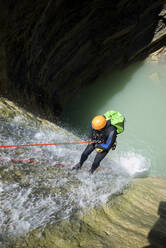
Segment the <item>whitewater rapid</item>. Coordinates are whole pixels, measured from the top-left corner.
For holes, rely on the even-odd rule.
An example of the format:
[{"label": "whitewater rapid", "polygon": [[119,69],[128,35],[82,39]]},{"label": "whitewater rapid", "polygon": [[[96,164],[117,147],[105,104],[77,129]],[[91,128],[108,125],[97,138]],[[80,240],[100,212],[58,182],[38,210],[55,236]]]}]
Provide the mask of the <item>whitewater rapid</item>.
[{"label": "whitewater rapid", "polygon": [[[114,194],[121,193],[129,183],[131,179],[137,176],[142,176],[150,169],[150,162],[145,158],[134,151],[126,153],[122,151],[117,151],[115,156],[112,150],[102,162],[100,169],[90,176],[88,172],[94,158],[95,152],[91,155],[85,163],[85,168],[78,171],[72,171],[71,167],[79,161],[81,153],[85,148],[85,144],[79,145],[45,146],[10,148],[1,148],[1,153],[0,157],[4,159],[0,161],[0,198],[1,202],[0,209],[0,218],[1,222],[0,229],[0,236],[2,239],[14,238],[25,235],[28,232],[40,226],[44,226],[48,223],[54,223],[70,217],[73,214],[77,212],[82,213],[95,206],[106,203]],[[11,122],[0,122],[0,143],[4,145],[23,144],[33,144],[63,142],[72,142],[78,140],[75,136],[64,131],[53,131],[46,127],[42,130],[32,126],[28,126],[19,122],[19,117]],[[15,162],[11,162],[11,158],[21,159],[25,160],[32,159],[44,162],[39,164]],[[65,167],[58,166],[59,163],[69,165]]]}]

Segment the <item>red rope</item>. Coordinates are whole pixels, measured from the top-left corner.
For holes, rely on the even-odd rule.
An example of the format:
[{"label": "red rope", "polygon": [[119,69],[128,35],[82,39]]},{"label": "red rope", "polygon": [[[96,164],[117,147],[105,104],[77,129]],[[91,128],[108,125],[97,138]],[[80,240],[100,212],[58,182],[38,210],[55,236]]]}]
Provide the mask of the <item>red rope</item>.
[{"label": "red rope", "polygon": [[89,144],[94,142],[88,141],[86,142],[70,142],[58,143],[44,144],[29,144],[15,145],[1,145],[0,148],[5,147],[5,148],[8,147],[20,147],[35,146],[40,146],[55,145],[60,145],[75,144],[82,144],[86,143]]},{"label": "red rope", "polygon": [[[0,161],[8,161],[8,162],[10,161],[14,163],[23,163],[27,164],[28,163],[34,165],[39,165],[49,163],[49,161],[41,161],[30,159],[21,159],[13,158],[7,159],[9,158],[4,158],[0,157]],[[67,167],[72,168],[73,165],[71,164],[67,164],[57,163],[53,166],[58,167]],[[98,168],[95,170],[100,171],[98,170],[112,169],[110,168]],[[86,169],[90,167],[86,166],[82,166],[82,168],[86,168]]]},{"label": "red rope", "polygon": [[[59,143],[43,144],[31,144],[15,145],[6,145],[0,146],[0,148],[3,147],[19,147],[32,146],[36,146],[53,145],[58,145],[75,144],[82,144],[86,143],[90,144],[94,142],[90,141],[86,141],[88,142],[69,142]],[[21,159],[11,158],[9,161],[16,163],[18,162],[25,163],[33,163],[31,164],[35,163],[39,164],[48,163],[45,161],[39,161],[31,159],[26,159],[28,160]],[[72,165],[66,164],[57,163],[56,165],[55,163],[55,166],[64,167],[72,167]],[[3,161],[5,161],[9,159],[3,158],[0,157],[0,160]],[[104,168],[97,168],[97,170],[101,170]],[[87,166],[83,166],[82,168],[88,168]]]},{"label": "red rope", "polygon": [[16,163],[35,163],[36,165],[36,162],[39,166],[39,164],[43,164],[44,163],[45,165],[46,161],[41,161],[30,159],[24,159],[10,158],[4,158],[0,157],[0,161],[10,162],[9,161]]},{"label": "red rope", "polygon": [[[36,163],[40,164],[43,163],[43,162],[35,160],[29,159],[26,160],[22,159],[11,158],[11,160],[10,161],[15,163],[19,162],[24,163]],[[45,162],[44,161],[44,163],[45,163]]]}]

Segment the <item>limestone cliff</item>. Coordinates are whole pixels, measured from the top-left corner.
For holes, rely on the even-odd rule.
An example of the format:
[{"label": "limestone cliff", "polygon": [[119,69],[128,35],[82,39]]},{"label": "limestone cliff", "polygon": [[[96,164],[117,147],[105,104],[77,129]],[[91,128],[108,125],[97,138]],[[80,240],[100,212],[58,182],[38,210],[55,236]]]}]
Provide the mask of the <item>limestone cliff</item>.
[{"label": "limestone cliff", "polygon": [[[162,11],[165,0],[152,0],[148,1],[136,0],[122,0],[118,1],[112,0],[73,1],[67,0],[35,0],[37,1],[27,0],[18,1],[8,0],[0,3],[0,39],[1,43],[0,50],[0,85],[1,95],[9,97],[25,106],[29,106],[29,109],[43,112],[56,114],[60,113],[65,103],[82,87],[91,82],[107,69],[112,70],[128,64],[136,58],[144,56],[165,44],[165,12]],[[156,32],[161,35],[153,42],[152,41]]]}]

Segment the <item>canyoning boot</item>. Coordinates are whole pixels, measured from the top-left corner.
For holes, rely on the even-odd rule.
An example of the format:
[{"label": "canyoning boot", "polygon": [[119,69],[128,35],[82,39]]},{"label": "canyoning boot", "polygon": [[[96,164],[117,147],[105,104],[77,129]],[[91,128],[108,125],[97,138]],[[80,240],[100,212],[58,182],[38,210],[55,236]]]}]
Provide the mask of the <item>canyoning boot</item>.
[{"label": "canyoning boot", "polygon": [[94,173],[95,169],[91,168],[89,171],[89,174],[92,175]]},{"label": "canyoning boot", "polygon": [[81,169],[82,166],[80,162],[76,164],[72,169],[73,170],[77,170]]},{"label": "canyoning boot", "polygon": [[114,143],[111,147],[112,150],[115,150],[116,148],[116,143]]}]

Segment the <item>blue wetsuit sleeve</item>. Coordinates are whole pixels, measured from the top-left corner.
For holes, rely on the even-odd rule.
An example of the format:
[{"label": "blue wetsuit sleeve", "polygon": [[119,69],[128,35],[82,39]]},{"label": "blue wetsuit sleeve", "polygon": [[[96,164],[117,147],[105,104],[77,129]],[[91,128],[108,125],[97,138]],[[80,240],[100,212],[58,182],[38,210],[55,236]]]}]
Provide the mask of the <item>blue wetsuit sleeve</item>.
[{"label": "blue wetsuit sleeve", "polygon": [[109,135],[105,144],[99,144],[97,147],[102,149],[109,150],[115,141],[116,139],[116,130],[112,130]]}]

